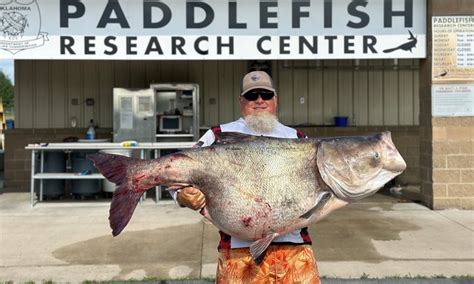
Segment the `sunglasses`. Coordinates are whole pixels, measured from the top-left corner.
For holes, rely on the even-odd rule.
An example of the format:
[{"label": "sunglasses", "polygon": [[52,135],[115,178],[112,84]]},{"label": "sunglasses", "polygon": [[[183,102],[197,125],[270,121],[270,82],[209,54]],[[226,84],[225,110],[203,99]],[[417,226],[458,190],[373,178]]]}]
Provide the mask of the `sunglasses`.
[{"label": "sunglasses", "polygon": [[264,100],[270,100],[275,96],[274,92],[268,91],[264,91],[259,90],[255,91],[250,91],[244,94],[243,97],[248,101],[253,101],[257,100],[259,96]]}]

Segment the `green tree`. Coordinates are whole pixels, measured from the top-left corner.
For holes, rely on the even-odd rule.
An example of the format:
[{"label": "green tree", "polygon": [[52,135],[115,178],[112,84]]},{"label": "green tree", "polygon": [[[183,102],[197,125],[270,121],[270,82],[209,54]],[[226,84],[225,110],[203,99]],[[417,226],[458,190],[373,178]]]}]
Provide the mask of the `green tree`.
[{"label": "green tree", "polygon": [[5,75],[1,70],[0,72],[0,96],[3,100],[4,107],[7,109],[12,109],[14,105],[14,88],[11,81],[9,77]]}]

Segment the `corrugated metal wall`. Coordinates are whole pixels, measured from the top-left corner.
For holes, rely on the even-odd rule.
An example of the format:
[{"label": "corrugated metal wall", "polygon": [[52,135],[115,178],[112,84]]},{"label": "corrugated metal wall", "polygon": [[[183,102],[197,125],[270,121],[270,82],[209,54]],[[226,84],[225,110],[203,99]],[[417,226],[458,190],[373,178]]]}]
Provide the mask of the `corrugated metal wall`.
[{"label": "corrugated metal wall", "polygon": [[[194,82],[200,84],[201,98],[201,125],[210,126],[229,121],[239,117],[239,108],[237,98],[240,91],[240,80],[247,70],[247,61],[45,61],[15,60],[16,124],[17,128],[66,128],[70,126],[71,117],[76,117],[79,127],[86,127],[92,117],[101,127],[112,127],[112,87],[145,88],[151,83],[168,82]],[[354,60],[329,60],[327,61],[274,61],[272,70],[274,78],[278,85],[279,97],[279,116],[283,123],[291,125],[332,125],[334,116],[350,116],[350,124],[363,125],[418,125],[419,103],[419,83],[418,60],[398,60],[398,68],[392,68],[393,60],[360,60],[356,67]],[[94,98],[95,106],[87,106],[85,102],[86,98]],[[77,100],[78,104],[72,104],[72,100]]]}]

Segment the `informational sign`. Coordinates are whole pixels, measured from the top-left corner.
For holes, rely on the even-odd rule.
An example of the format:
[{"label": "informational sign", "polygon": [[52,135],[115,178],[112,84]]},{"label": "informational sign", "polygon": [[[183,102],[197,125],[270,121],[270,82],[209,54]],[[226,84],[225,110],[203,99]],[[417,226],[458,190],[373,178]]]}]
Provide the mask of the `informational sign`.
[{"label": "informational sign", "polygon": [[432,85],[432,116],[474,116],[474,84],[440,84],[436,85]]},{"label": "informational sign", "polygon": [[136,111],[142,115],[148,115],[152,116],[153,115],[152,102],[152,97],[148,96],[139,96],[137,97],[138,101],[138,110]]},{"label": "informational sign", "polygon": [[444,17],[432,17],[433,46],[432,69],[432,79],[433,83],[466,82],[474,82],[474,16],[448,16]]},{"label": "informational sign", "polygon": [[120,98],[120,128],[123,129],[133,129],[133,120],[134,116],[133,107],[133,97],[129,96],[124,96]]},{"label": "informational sign", "polygon": [[332,59],[355,58],[426,58],[426,0],[327,0],[321,1],[295,0],[112,0],[12,0],[0,2],[0,58],[27,59],[137,59],[160,60],[219,59]]}]

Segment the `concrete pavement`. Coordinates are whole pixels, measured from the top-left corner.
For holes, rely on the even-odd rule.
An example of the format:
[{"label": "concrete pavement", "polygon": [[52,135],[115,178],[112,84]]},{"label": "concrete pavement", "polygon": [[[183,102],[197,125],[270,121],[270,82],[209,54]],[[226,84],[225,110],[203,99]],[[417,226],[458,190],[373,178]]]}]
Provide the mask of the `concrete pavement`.
[{"label": "concrete pavement", "polygon": [[[150,198],[138,206],[130,223],[118,237],[112,238],[108,224],[109,202],[72,201],[68,202],[44,202],[30,208],[28,193],[2,193],[0,197],[0,282],[11,280],[17,282],[49,280],[75,283],[87,280],[113,280],[155,278],[161,279],[213,277],[215,273],[218,237],[217,230],[198,214],[190,210],[178,208],[170,201],[163,201],[156,205]],[[335,278],[376,278],[410,276],[447,276],[474,275],[474,211],[447,210],[443,211],[432,211],[416,203],[401,203],[389,196],[377,194],[333,213],[326,219],[310,228],[321,276]]]}]

